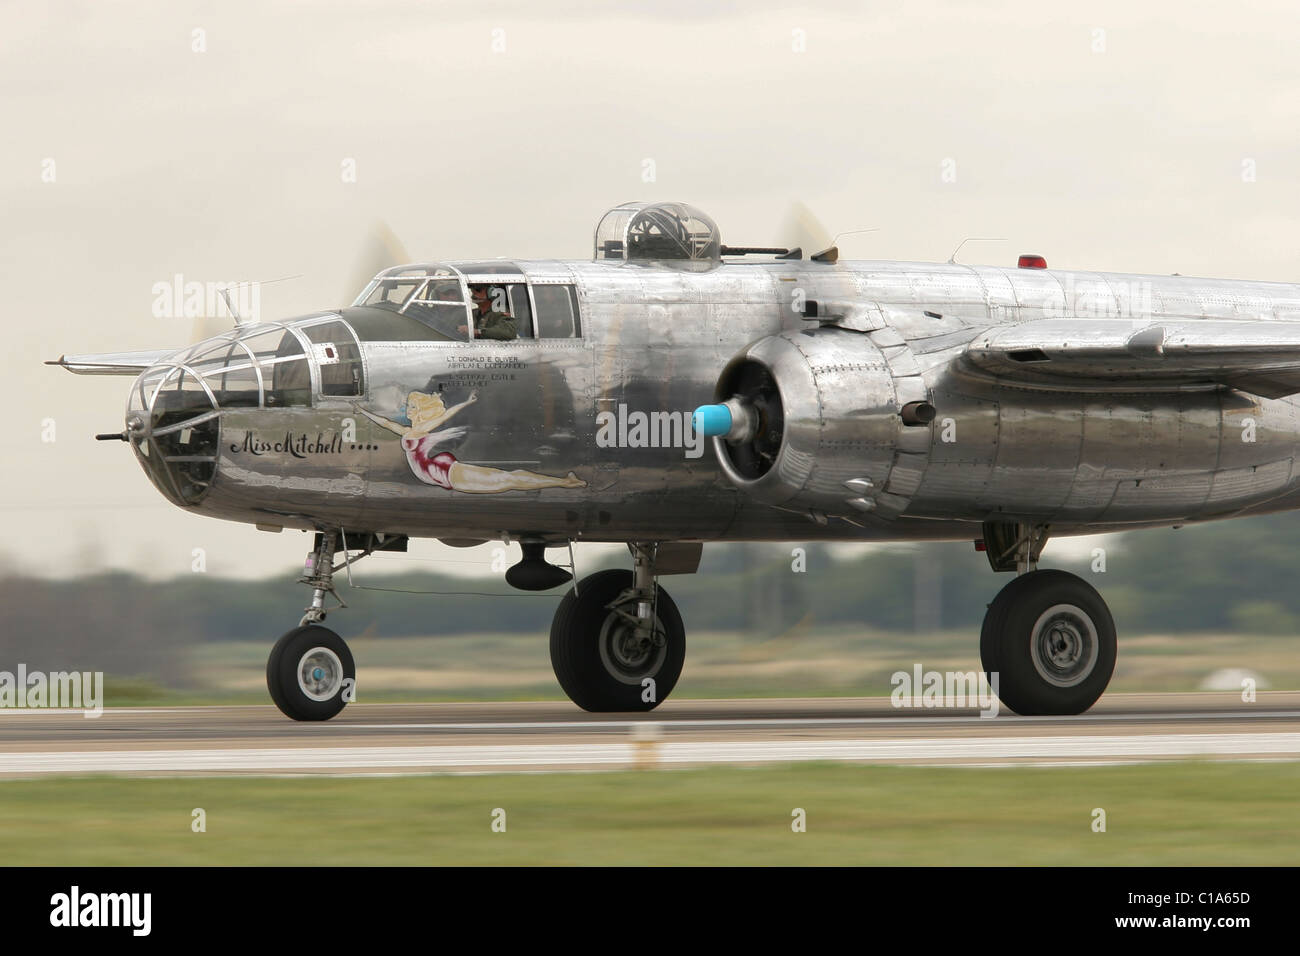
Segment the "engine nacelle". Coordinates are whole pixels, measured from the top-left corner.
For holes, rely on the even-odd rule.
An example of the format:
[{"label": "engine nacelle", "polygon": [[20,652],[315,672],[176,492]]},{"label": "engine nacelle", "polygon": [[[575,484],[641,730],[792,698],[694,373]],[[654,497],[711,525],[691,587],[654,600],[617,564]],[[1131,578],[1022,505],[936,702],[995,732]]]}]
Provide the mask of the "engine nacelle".
[{"label": "engine nacelle", "polygon": [[[789,331],[757,340],[734,357],[723,370],[715,390],[717,405],[701,409],[696,421],[707,423],[722,470],[736,486],[766,504],[811,512],[815,518],[828,514],[852,515],[876,510],[876,498],[886,487],[903,431],[920,431],[906,426],[894,375],[884,353],[866,334],[825,327],[806,331]],[[926,402],[907,402],[907,413],[913,424],[926,424],[934,411]]]}]

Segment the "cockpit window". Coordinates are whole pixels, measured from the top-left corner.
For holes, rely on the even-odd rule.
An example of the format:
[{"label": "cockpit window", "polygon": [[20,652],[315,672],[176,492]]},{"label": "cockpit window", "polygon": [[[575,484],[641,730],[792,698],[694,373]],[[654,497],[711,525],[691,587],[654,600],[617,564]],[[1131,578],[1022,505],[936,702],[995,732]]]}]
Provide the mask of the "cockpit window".
[{"label": "cockpit window", "polygon": [[518,337],[522,339],[533,338],[532,317],[527,285],[522,284],[514,284],[505,286],[508,296],[508,310],[515,317]]},{"label": "cockpit window", "polygon": [[534,285],[533,292],[537,311],[536,318],[539,338],[577,338],[581,336],[581,326],[579,316],[577,297],[574,287],[570,285],[540,285]]},{"label": "cockpit window", "polygon": [[453,278],[431,278],[425,283],[416,301],[427,303],[460,303],[464,301],[463,291],[459,279]]},{"label": "cockpit window", "polygon": [[423,284],[421,280],[409,278],[385,279],[373,284],[363,300],[355,304],[361,305],[387,307],[399,310]]},{"label": "cockpit window", "polygon": [[395,267],[382,271],[372,279],[352,303],[353,307],[367,306],[399,309],[410,301],[415,293],[423,291],[429,278],[437,278],[443,284],[459,287],[459,278],[455,271],[446,266],[433,264]]},{"label": "cockpit window", "polygon": [[362,341],[434,340],[467,341],[470,312],[460,274],[448,265],[425,264],[395,267],[379,273],[353,302],[353,308],[371,310],[364,314],[346,314]]},{"label": "cockpit window", "polygon": [[450,339],[464,341],[468,339],[467,325],[468,315],[463,289],[459,277],[447,276],[434,276],[423,282],[419,290],[400,311]]},{"label": "cockpit window", "polygon": [[509,285],[496,283],[476,283],[470,286],[473,305],[474,337],[479,340],[510,341],[520,338],[519,326],[520,318],[514,311],[515,302],[511,301]]}]

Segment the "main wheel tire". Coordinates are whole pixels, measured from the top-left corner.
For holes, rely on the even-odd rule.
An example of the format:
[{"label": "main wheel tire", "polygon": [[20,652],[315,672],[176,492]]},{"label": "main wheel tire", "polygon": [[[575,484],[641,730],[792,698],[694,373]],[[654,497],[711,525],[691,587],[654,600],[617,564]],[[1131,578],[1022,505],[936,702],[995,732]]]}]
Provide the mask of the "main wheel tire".
[{"label": "main wheel tire", "polygon": [[[657,631],[665,637],[661,646],[638,638],[636,631],[606,607],[634,583],[631,570],[608,570],[588,576],[566,594],[555,611],[550,638],[550,653],[555,676],[568,697],[581,708],[593,712],[650,711],[669,696],[680,675],[685,657],[685,634],[681,616],[666,590],[656,585],[655,618]],[[652,685],[642,683],[648,678]]]},{"label": "main wheel tire", "polygon": [[341,711],[351,696],[349,689],[355,687],[355,664],[348,646],[335,632],[319,625],[304,625],[289,631],[276,642],[268,658],[267,669],[267,686],[272,700],[285,716],[301,721],[329,720]]},{"label": "main wheel tire", "polygon": [[1002,589],[987,610],[981,633],[981,660],[987,676],[1002,703],[1020,715],[1074,715],[1086,711],[1102,695],[1113,673],[1117,654],[1116,632],[1112,616],[1098,592],[1082,578],[1060,570],[1038,570],[1019,576]]}]

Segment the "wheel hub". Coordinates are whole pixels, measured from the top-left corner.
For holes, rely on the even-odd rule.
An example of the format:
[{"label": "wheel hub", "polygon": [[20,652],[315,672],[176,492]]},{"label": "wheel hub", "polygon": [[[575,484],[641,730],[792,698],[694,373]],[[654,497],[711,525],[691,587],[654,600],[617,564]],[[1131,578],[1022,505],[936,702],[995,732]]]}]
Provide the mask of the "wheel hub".
[{"label": "wheel hub", "polygon": [[307,651],[300,659],[297,670],[299,686],[305,696],[316,701],[327,701],[335,696],[342,685],[344,669],[341,661],[335,652],[326,647],[318,646]]},{"label": "wheel hub", "polygon": [[667,647],[657,615],[653,620],[651,630],[631,624],[615,611],[606,617],[599,636],[599,650],[602,663],[608,673],[621,682],[629,684],[639,684],[643,678],[657,674],[667,653]]},{"label": "wheel hub", "polygon": [[1071,687],[1083,682],[1092,672],[1097,660],[1099,644],[1095,627],[1089,615],[1075,605],[1059,604],[1048,609],[1036,620],[1031,636],[1031,653],[1034,666],[1040,677],[1057,687]]}]

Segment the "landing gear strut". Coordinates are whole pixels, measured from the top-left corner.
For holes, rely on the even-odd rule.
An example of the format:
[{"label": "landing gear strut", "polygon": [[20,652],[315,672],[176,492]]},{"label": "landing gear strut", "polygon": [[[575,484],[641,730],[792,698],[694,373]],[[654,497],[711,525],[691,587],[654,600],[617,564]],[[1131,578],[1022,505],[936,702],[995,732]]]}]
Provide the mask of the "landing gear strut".
[{"label": "landing gear strut", "polygon": [[1113,619],[1102,597],[1087,581],[1062,570],[1036,570],[1038,553],[1046,539],[1046,529],[1011,526],[1015,531],[985,536],[990,561],[998,571],[1000,562],[1021,573],[996,596],[985,615],[980,644],[982,663],[990,684],[1004,704],[1020,715],[1075,715],[1087,710],[1102,695],[1113,673],[1117,654],[1117,639]]},{"label": "landing gear strut", "polygon": [[550,654],[556,678],[570,699],[585,710],[596,712],[651,710],[670,694],[680,676],[685,656],[685,630],[679,613],[672,599],[655,581],[657,544],[628,544],[633,556],[634,570],[607,570],[588,576],[566,594],[555,612],[550,636]]}]

